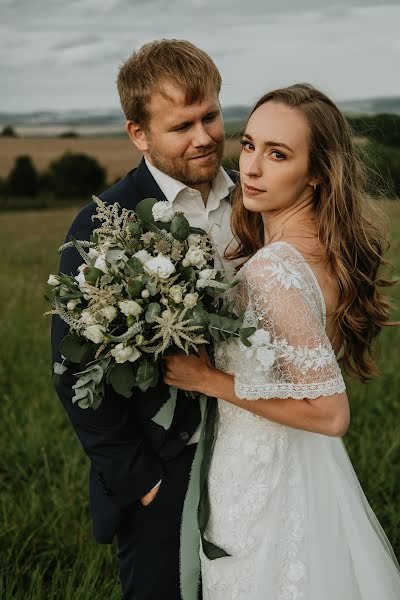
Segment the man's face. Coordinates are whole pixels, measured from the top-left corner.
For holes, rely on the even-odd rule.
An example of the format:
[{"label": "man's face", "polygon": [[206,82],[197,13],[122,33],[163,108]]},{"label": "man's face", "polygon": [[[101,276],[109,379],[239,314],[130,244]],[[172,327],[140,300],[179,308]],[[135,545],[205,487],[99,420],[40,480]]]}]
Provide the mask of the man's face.
[{"label": "man's face", "polygon": [[149,162],[168,175],[191,187],[212,181],[218,170],[222,160],[224,148],[224,127],[217,94],[211,90],[201,102],[187,105],[182,91],[176,86],[166,83],[163,87],[166,96],[157,93],[152,96],[150,107],[150,122],[144,133],[145,139],[145,147],[141,148]]}]

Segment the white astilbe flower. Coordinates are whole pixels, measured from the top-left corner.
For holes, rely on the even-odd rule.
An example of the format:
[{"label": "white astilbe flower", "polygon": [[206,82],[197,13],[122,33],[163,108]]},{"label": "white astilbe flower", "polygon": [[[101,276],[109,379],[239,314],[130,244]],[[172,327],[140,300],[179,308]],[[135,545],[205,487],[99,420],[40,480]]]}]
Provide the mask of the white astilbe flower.
[{"label": "white astilbe flower", "polygon": [[124,342],[128,341],[133,338],[136,334],[140,332],[142,328],[142,324],[143,323],[140,322],[136,323],[128,329],[125,333],[118,336],[110,336],[111,340],[115,342]]},{"label": "white astilbe flower", "polygon": [[100,228],[95,229],[93,233],[97,235],[100,239],[103,237],[114,237],[118,231],[122,233],[126,228],[128,221],[132,218],[133,212],[125,208],[122,209],[119,203],[108,204],[104,202],[99,198],[93,195],[92,198],[97,206],[97,213],[91,216],[92,220],[99,220],[101,224]]},{"label": "white astilbe flower", "polygon": [[154,316],[156,334],[148,343],[149,345],[160,340],[159,344],[147,347],[142,346],[144,351],[150,353],[154,352],[156,357],[161,354],[170,346],[174,344],[183,350],[188,354],[190,347],[196,349],[199,344],[207,344],[208,342],[202,335],[197,333],[202,327],[198,325],[191,325],[190,319],[185,319],[188,308],[174,310],[165,310],[160,317]]}]

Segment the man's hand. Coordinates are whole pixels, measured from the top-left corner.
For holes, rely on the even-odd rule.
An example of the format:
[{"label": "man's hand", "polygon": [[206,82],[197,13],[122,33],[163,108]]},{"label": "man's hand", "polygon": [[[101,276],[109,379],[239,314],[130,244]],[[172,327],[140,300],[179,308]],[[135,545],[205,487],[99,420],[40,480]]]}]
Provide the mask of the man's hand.
[{"label": "man's hand", "polygon": [[153,501],[159,490],[161,485],[161,481],[158,485],[140,499],[143,506],[148,506]]}]

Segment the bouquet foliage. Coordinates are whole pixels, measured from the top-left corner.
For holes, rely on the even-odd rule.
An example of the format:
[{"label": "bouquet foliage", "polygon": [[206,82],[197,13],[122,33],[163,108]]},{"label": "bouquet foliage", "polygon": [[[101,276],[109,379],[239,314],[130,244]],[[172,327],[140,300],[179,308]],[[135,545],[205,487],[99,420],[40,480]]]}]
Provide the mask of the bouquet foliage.
[{"label": "bouquet foliage", "polygon": [[157,385],[160,374],[160,361],[166,352],[177,350],[197,353],[200,346],[236,336],[246,345],[250,345],[248,339],[256,329],[242,327],[242,316],[234,313],[222,300],[220,293],[237,283],[227,283],[220,272],[214,269],[214,250],[212,240],[204,231],[191,227],[183,213],[174,213],[171,203],[148,198],[141,201],[134,211],[121,208],[118,203],[109,205],[94,196],[97,207],[93,218],[101,222],[89,241],[72,240],[60,247],[59,252],[74,246],[83,259],[76,276],[66,274],[50,275],[48,281],[51,288],[48,296],[53,308],[48,314],[56,314],[69,325],[69,333],[62,341],[60,347],[63,363],[54,363],[55,377],[59,377],[67,368],[68,361],[79,364],[73,399],[82,408],[98,408],[104,396],[106,385],[111,385],[117,393],[130,398],[135,386],[144,391]]}]

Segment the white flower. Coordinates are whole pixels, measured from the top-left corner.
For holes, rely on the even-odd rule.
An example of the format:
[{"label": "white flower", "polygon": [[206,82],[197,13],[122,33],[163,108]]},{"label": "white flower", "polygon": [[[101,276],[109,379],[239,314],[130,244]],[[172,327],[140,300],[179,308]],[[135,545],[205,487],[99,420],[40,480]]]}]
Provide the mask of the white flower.
[{"label": "white flower", "polygon": [[196,234],[190,234],[187,239],[188,242],[190,246],[198,246],[200,242],[200,235]]},{"label": "white flower", "polygon": [[192,307],[196,306],[198,298],[198,294],[196,293],[190,293],[186,295],[183,301],[184,306],[189,309],[194,308]]},{"label": "white flower", "polygon": [[53,372],[58,375],[62,375],[66,370],[67,372],[67,367],[61,363],[55,362],[53,365]]},{"label": "white flower", "polygon": [[152,208],[153,217],[155,221],[168,222],[172,221],[175,215],[172,204],[166,201],[160,201],[155,204]]},{"label": "white flower", "polygon": [[60,281],[58,277],[52,274],[50,274],[48,279],[47,282],[49,285],[56,286],[60,285]]},{"label": "white flower", "polygon": [[72,311],[73,311],[80,302],[80,299],[72,299],[68,301],[67,306],[67,310]]},{"label": "white flower", "polygon": [[141,313],[143,309],[142,308],[136,301],[132,300],[128,300],[124,301],[120,301],[118,304],[120,308],[121,312],[127,316],[137,316]]},{"label": "white flower", "polygon": [[92,325],[96,324],[96,320],[93,314],[87,309],[85,309],[81,311],[80,322],[86,325]]},{"label": "white flower", "polygon": [[205,266],[206,262],[204,258],[204,254],[202,249],[191,245],[185,256],[185,260],[187,260],[191,266],[195,266],[200,267]]},{"label": "white flower", "polygon": [[169,294],[173,301],[178,304],[182,302],[183,297],[182,294],[183,290],[181,286],[179,285],[174,285],[169,289]]},{"label": "white flower", "polygon": [[205,269],[199,272],[199,279],[206,280],[214,280],[215,277],[217,273],[218,272],[214,269]]},{"label": "white flower", "polygon": [[92,341],[96,344],[97,344],[101,343],[104,339],[104,335],[105,329],[103,326],[99,325],[91,325],[83,331],[83,335],[88,339]]},{"label": "white flower", "polygon": [[258,348],[269,344],[270,342],[270,336],[269,332],[263,329],[259,329],[248,338],[252,345],[253,346]]},{"label": "white flower", "polygon": [[156,257],[149,260],[144,266],[146,272],[152,275],[157,275],[162,279],[167,279],[175,271],[175,267],[170,259],[161,254]]},{"label": "white flower", "polygon": [[138,251],[132,255],[137,258],[142,264],[146,264],[152,257],[150,253],[146,250],[143,249]]},{"label": "white flower", "polygon": [[108,273],[108,265],[107,267],[105,256],[102,254],[100,254],[97,258],[93,266],[99,269],[105,273]]},{"label": "white flower", "polygon": [[141,354],[137,349],[130,346],[124,347],[124,343],[118,343],[111,351],[112,356],[114,356],[116,363],[123,363],[127,361],[132,362],[138,359]]},{"label": "white flower", "polygon": [[86,263],[84,263],[80,265],[77,270],[78,270],[79,273],[81,273],[85,271],[88,267]]},{"label": "white flower", "polygon": [[[75,276],[75,280],[79,283],[78,284],[80,291],[85,292],[88,290],[89,285],[86,281],[84,273],[84,270],[79,268],[78,270],[80,270],[79,275]],[[82,268],[84,265],[85,269],[87,266],[82,264]]]},{"label": "white flower", "polygon": [[117,313],[117,309],[113,306],[109,305],[109,306],[104,307],[99,311],[102,316],[109,322],[110,322],[116,317]]},{"label": "white flower", "polygon": [[88,254],[91,259],[96,258],[98,257],[99,253],[99,251],[98,250],[94,248],[90,248],[88,251]]}]

